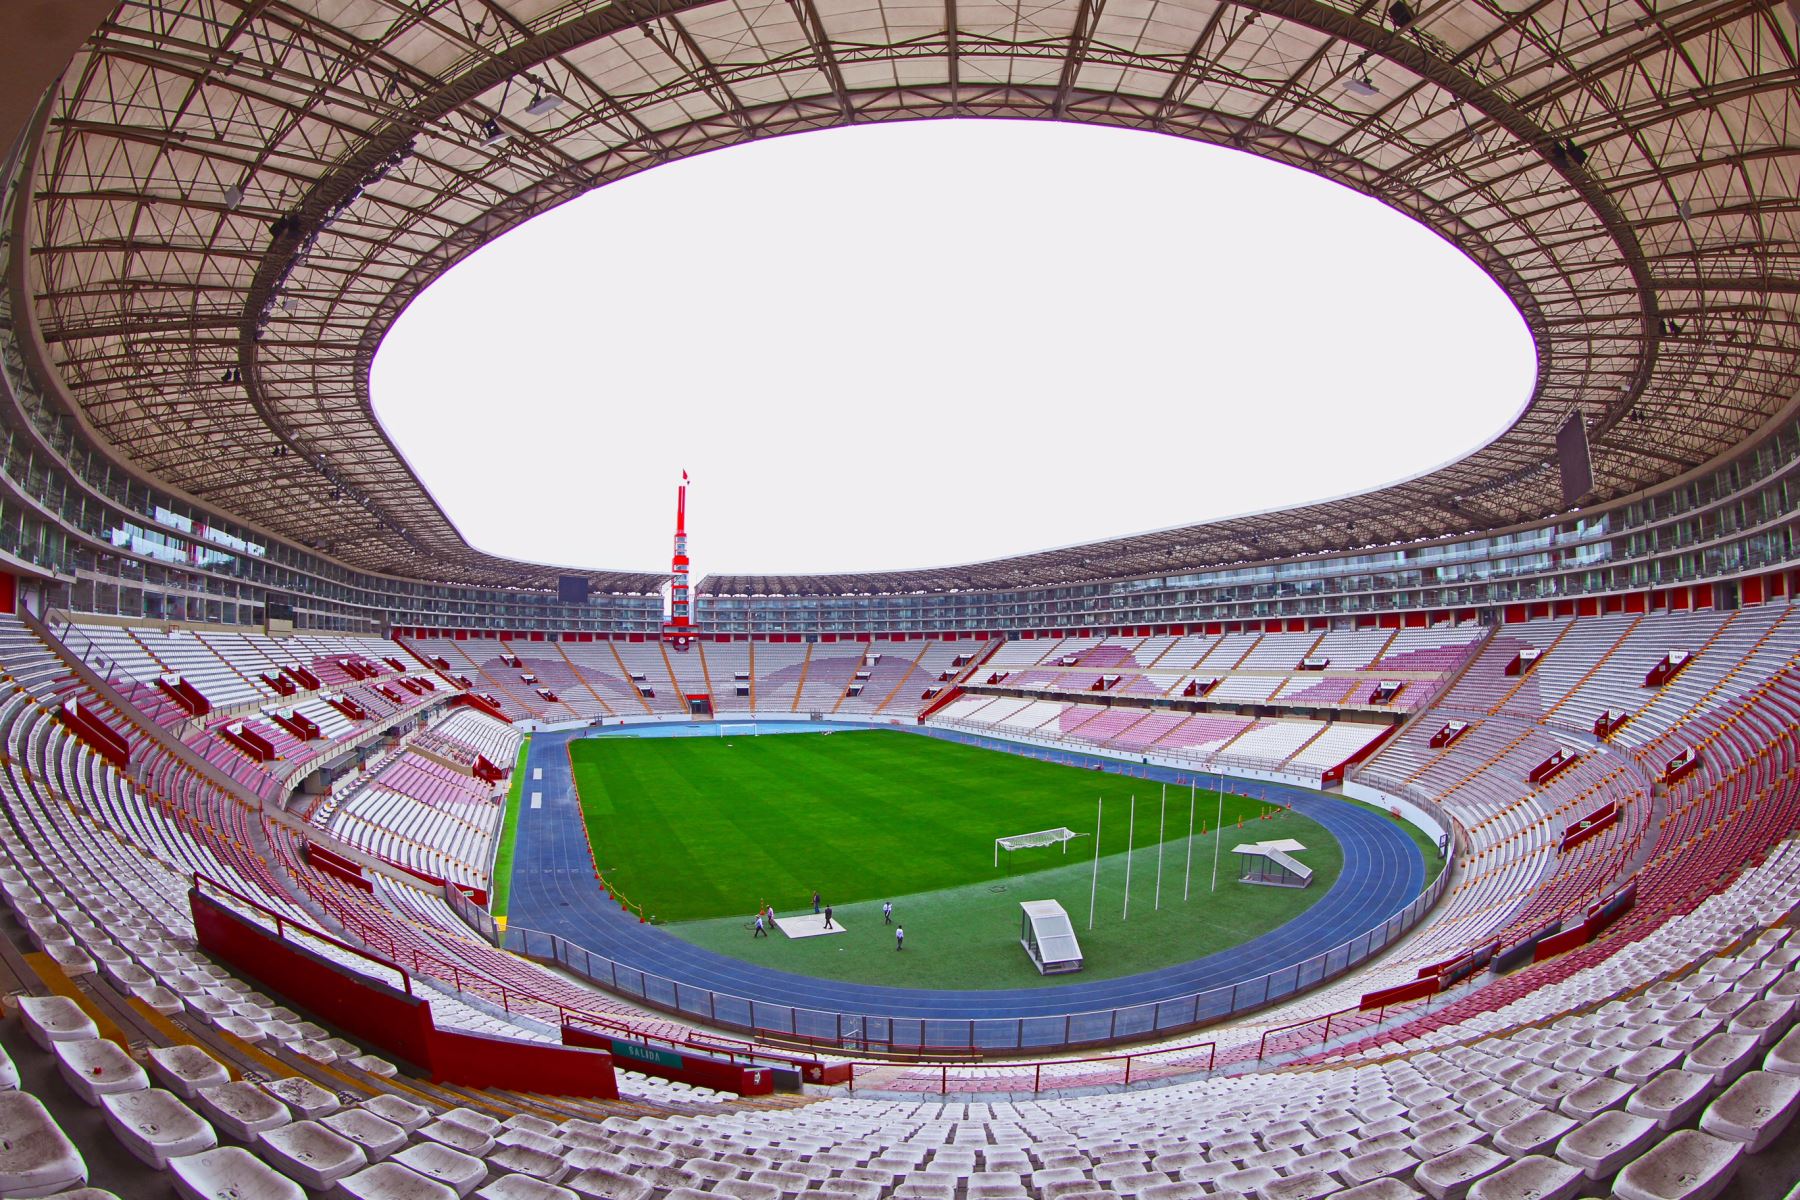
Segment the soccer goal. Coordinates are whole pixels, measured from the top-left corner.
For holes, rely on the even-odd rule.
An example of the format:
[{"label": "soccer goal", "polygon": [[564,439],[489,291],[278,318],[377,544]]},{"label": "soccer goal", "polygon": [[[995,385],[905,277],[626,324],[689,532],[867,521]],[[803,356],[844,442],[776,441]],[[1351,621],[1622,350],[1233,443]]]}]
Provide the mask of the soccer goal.
[{"label": "soccer goal", "polygon": [[1014,850],[1049,846],[1062,843],[1065,857],[1068,849],[1067,842],[1085,835],[1064,827],[1058,828],[996,838],[994,842],[994,867],[998,867],[1000,853],[1004,849],[1009,855]]}]

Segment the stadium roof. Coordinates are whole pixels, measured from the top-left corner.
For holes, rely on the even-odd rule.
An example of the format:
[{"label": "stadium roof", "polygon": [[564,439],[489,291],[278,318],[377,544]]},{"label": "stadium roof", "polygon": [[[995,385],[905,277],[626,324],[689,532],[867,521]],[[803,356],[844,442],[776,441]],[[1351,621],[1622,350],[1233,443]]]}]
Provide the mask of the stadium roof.
[{"label": "stadium roof", "polygon": [[[143,471],[258,527],[368,569],[430,579],[538,586],[546,569],[478,553],[462,539],[371,416],[368,369],[383,333],[410,298],[465,255],[520,222],[583,191],[672,159],[756,138],[852,123],[957,116],[1055,119],[1154,130],[1243,149],[1326,175],[1414,215],[1482,263],[1519,306],[1537,342],[1539,375],[1532,402],[1510,430],[1463,460],[1406,483],[1328,503],[954,569],[843,576],[710,578],[709,593],[914,591],[1139,574],[1505,526],[1556,512],[1555,433],[1574,412],[1584,416],[1593,446],[1596,502],[1655,486],[1745,442],[1795,395],[1800,79],[1791,11],[1747,0],[1664,5],[1587,2],[1336,4],[1302,0],[1058,0],[1029,6],[982,0],[793,0],[777,5],[735,0],[351,0],[289,4],[123,3],[88,40],[43,108],[29,229],[34,328],[90,428]],[[601,572],[601,588],[649,590],[663,575]],[[1392,352],[1406,353],[1407,312],[1390,314]],[[622,230],[620,236],[679,237],[679,230]]]}]

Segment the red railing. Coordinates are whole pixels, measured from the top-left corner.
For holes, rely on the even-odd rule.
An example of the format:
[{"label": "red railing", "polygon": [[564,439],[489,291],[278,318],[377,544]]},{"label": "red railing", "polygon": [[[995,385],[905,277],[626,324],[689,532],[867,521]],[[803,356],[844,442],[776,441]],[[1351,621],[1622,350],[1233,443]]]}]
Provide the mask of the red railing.
[{"label": "red railing", "polygon": [[370,954],[365,950],[327,934],[308,925],[300,924],[229,886],[202,873],[196,872],[192,876],[192,884],[195,891],[202,894],[209,888],[249,908],[273,922],[276,936],[284,940],[295,940],[294,935],[320,942],[358,957],[401,976],[402,987],[408,995],[413,994],[410,977],[397,963]]}]

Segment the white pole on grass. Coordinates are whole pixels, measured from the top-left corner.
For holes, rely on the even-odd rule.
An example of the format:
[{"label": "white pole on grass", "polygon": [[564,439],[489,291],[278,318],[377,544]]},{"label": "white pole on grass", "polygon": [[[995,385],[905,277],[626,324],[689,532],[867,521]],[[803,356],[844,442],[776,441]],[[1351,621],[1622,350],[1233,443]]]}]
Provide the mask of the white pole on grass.
[{"label": "white pole on grass", "polygon": [[1098,869],[1100,862],[1100,845],[1101,821],[1103,814],[1103,796],[1097,799],[1097,809],[1095,839],[1095,852],[1091,887],[1090,892],[1090,915],[1089,930],[1093,929],[1094,925],[1097,890]]},{"label": "white pole on grass", "polygon": [[1188,901],[1191,885],[1191,873],[1193,842],[1195,823],[1195,809],[1197,794],[1197,789],[1194,780],[1190,778],[1190,828],[1187,840],[1186,869],[1184,877],[1184,902]]},{"label": "white pole on grass", "polygon": [[1166,819],[1166,783],[1162,784],[1161,807],[1159,814],[1159,829],[1157,875],[1154,896],[1153,911],[1158,911],[1160,907],[1160,893],[1163,868],[1163,843],[1164,827]]},{"label": "white pole on grass", "polygon": [[1135,828],[1135,794],[1131,797],[1128,821],[1128,843],[1125,880],[1125,890],[1122,914],[1122,921],[1128,920],[1130,880]]},{"label": "white pole on grass", "polygon": [[1211,890],[1216,893],[1220,846],[1222,842],[1223,792],[1222,773],[1216,774],[1216,780],[1219,785],[1218,797],[1219,801],[1217,823],[1215,830],[1215,854],[1214,859]]}]

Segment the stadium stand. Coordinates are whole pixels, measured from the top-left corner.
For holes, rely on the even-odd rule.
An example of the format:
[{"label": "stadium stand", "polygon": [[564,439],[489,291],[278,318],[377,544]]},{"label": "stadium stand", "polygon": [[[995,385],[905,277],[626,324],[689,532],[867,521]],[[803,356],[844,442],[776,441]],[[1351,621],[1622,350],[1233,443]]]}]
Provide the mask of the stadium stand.
[{"label": "stadium stand", "polygon": [[[6,280],[0,308],[0,889],[0,1195],[538,1200],[1200,1200],[1781,1197],[1800,1179],[1800,945],[1800,618],[1796,618],[1793,201],[1794,6],[1198,6],[1071,5],[930,14],[843,0],[631,12],[603,3],[249,5],[67,0],[10,23],[0,46]],[[700,631],[663,643],[665,574],[553,569],[479,553],[461,538],[371,416],[368,357],[396,317],[447,266],[549,204],[681,155],[826,125],[952,115],[1091,121],[1222,142],[1316,171],[1416,216],[1494,275],[1538,345],[1534,395],[1505,433],[1453,463],[1363,495],[979,563],[881,574],[711,577],[695,588]],[[1330,782],[1372,802],[1410,805],[1449,830],[1450,881],[1432,916],[1374,961],[1214,1027],[1078,1058],[867,1057],[864,1044],[795,1048],[726,1037],[494,946],[482,930],[498,781],[517,760],[522,726],[691,719],[696,696],[714,713],[926,724],[1019,747]],[[445,1044],[519,1073],[482,1084],[352,1035],[342,995],[418,1000]],[[806,1077],[807,1093],[740,1094],[652,1073],[680,1054]],[[579,1030],[614,1045],[618,1097],[557,1092]],[[293,971],[329,971],[332,988],[263,984],[216,952],[223,929]],[[1153,454],[1083,471],[1089,487],[1129,487],[1129,470],[1194,470],[1191,446],[1168,436]],[[1087,415],[1120,444],[1146,438],[1122,403]],[[1000,458],[1026,502],[1044,467]]]},{"label": "stadium stand", "polygon": [[[1782,799],[1756,767],[1778,747],[1745,740],[1734,757],[1685,782],[1673,810],[1732,791],[1700,837],[1680,822],[1665,824],[1639,881],[1639,902],[1617,932],[1431,1010],[1381,1022],[1324,1008],[1370,987],[1370,976],[1326,989],[1214,1039],[1210,1063],[1311,1054],[1311,1069],[1203,1077],[1155,1089],[1051,1100],[966,1102],[826,1099],[802,1108],[681,1115],[680,1107],[722,1098],[644,1081],[642,1096],[666,1107],[652,1146],[605,1140],[642,1127],[635,1117],[595,1133],[566,1116],[528,1138],[459,1133],[476,1182],[511,1173],[580,1180],[593,1189],[745,1182],[786,1172],[826,1190],[956,1188],[976,1174],[1034,1192],[1061,1182],[1102,1192],[1253,1187],[1275,1196],[1386,1182],[1428,1190],[1441,1179],[1487,1179],[1487,1195],[1530,1173],[1625,1190],[1703,1140],[1729,1166],[1769,1145],[1791,1116],[1800,1081],[1791,1031],[1800,984],[1785,919],[1800,901],[1800,846],[1784,839],[1795,813],[1759,811],[1750,794]],[[394,1112],[393,1065],[283,1009],[187,949],[186,871],[232,882],[280,912],[281,879],[251,871],[232,843],[259,833],[252,822],[231,827],[227,800],[163,774],[173,804],[145,803],[130,783],[48,719],[49,706],[76,686],[49,651],[14,622],[2,629],[13,690],[6,706],[8,833],[0,885],[35,942],[64,974],[96,975],[114,989],[249,1044],[278,1049],[300,1074],[331,1064],[363,1093],[349,1111]],[[572,1003],[644,1035],[685,1036],[681,1026],[637,1015],[475,940],[440,898],[385,875],[368,894],[306,869],[292,827],[264,828],[284,875],[367,944],[385,942],[419,979],[433,979],[431,958],[482,978],[512,1011],[498,1016],[470,980],[431,999],[439,1019],[527,1038],[552,1036],[529,1019],[534,1004]],[[1467,875],[1448,909],[1375,978],[1410,975],[1413,965],[1532,922],[1529,898],[1543,896],[1542,848],[1481,785],[1504,762],[1476,740],[1456,752],[1477,769],[1442,799],[1466,824],[1469,856],[1522,842],[1502,865]],[[231,1144],[241,1101],[193,1054],[152,1064],[178,1086],[145,1108],[177,1171],[203,1171],[209,1146]],[[1109,1062],[1006,1068],[872,1066],[861,1085],[886,1091],[1011,1091],[1028,1068],[1060,1091],[1101,1082]],[[1793,738],[1800,693],[1777,675],[1774,687],[1718,698],[1703,711],[1746,719],[1770,696]],[[428,737],[504,755],[506,726],[460,710]],[[1625,635],[1562,640],[1566,676],[1579,679]],[[236,1165],[265,1187],[281,1176],[311,1183],[299,1160],[266,1151]],[[328,1124],[355,1145],[439,1145],[360,1120]],[[1193,1075],[1192,1051],[1148,1049],[1137,1060],[1142,1079]],[[1762,858],[1726,883],[1696,892],[1691,873]],[[1320,1017],[1341,1018],[1340,1044],[1318,1050]],[[120,1058],[120,1096],[148,1088]],[[1404,769],[1403,739],[1371,766]],[[68,1175],[72,1140],[44,1153]],[[425,1122],[434,1110],[411,1096],[405,1116]],[[571,1157],[562,1169],[508,1148]],[[1111,1128],[1131,1131],[1131,1145],[1108,1150]],[[312,914],[288,903],[289,920],[308,925]],[[1666,636],[1685,636],[1692,623],[1669,621]],[[733,1161],[753,1145],[757,1166]],[[652,1163],[615,1154],[633,1146]],[[357,970],[369,962],[337,950]]]}]

